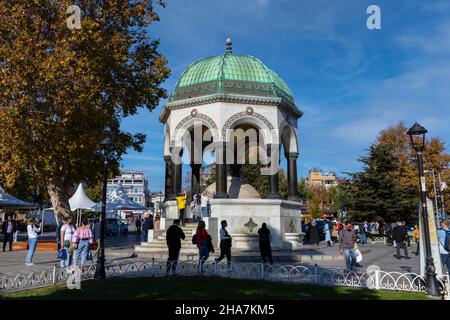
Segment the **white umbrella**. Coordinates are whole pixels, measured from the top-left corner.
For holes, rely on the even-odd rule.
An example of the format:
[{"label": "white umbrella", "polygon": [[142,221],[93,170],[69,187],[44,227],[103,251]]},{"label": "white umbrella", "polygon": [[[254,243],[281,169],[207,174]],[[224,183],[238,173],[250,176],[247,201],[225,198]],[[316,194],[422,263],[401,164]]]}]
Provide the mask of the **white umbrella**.
[{"label": "white umbrella", "polygon": [[78,210],[77,221],[77,226],[79,226],[81,221],[81,210],[91,210],[91,207],[95,206],[97,204],[91,200],[86,194],[82,185],[82,183],[80,183],[76,191],[73,196],[69,199],[69,203],[71,211],[75,211]]}]

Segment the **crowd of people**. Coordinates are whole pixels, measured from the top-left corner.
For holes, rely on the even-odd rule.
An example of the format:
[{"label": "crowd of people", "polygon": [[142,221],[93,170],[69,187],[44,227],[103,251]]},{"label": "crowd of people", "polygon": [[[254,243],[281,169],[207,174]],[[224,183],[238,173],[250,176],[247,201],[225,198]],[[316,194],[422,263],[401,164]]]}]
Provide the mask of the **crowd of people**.
[{"label": "crowd of people", "polygon": [[[382,223],[365,221],[357,224],[357,229],[354,224],[347,221],[343,222],[339,221],[319,220],[314,219],[303,226],[306,232],[305,243],[318,246],[322,238],[320,234],[322,231],[324,240],[330,248],[334,244],[338,246],[340,253],[344,255],[346,270],[352,270],[356,266],[361,266],[357,262],[358,244],[362,247],[367,244],[368,238],[374,235],[384,236],[386,240],[386,245],[395,247],[395,252],[394,257],[397,259],[411,259],[408,252],[408,247],[411,247],[411,238],[416,244],[416,250],[412,253],[418,256],[420,252],[420,230],[417,223],[410,232],[405,221],[400,218],[391,223],[384,222]],[[440,256],[442,265],[445,269],[450,270],[450,220],[441,220],[437,232],[437,237]],[[319,228],[319,222],[323,224],[323,227]]]},{"label": "crowd of people", "polygon": [[202,220],[202,218],[208,217],[211,211],[211,207],[209,201],[209,197],[205,193],[201,194],[196,193],[188,197],[188,194],[185,190],[176,196],[177,205],[179,213],[179,219],[182,226],[185,225],[186,217],[186,210],[187,202],[189,202],[189,208],[192,214],[192,222],[198,222]]},{"label": "crowd of people", "polygon": [[[345,268],[350,271],[359,266],[357,260],[359,253],[358,244],[362,247],[367,244],[368,238],[375,235],[386,237],[386,245],[395,247],[394,258],[399,259],[410,259],[408,249],[411,245],[411,238],[415,240],[416,246],[414,254],[419,256],[420,248],[420,232],[418,224],[410,233],[404,220],[398,219],[394,223],[364,221],[355,225],[348,221],[314,219],[302,227],[306,234],[305,242],[317,246],[323,239],[328,247],[337,246],[345,261]],[[72,217],[66,217],[61,225],[56,230],[58,249],[58,257],[62,268],[82,266],[96,257],[100,246],[100,236],[101,220],[90,227],[87,217],[83,219],[81,224],[77,229]],[[193,221],[198,223],[196,231],[191,242],[197,246],[199,259],[199,272],[203,272],[203,266],[211,254],[215,252],[211,235],[207,231],[203,217],[208,217],[210,211],[208,207],[209,201],[206,196],[194,195],[190,206],[193,213]],[[185,235],[180,226],[182,221],[186,221],[183,204],[187,198],[186,194],[180,194],[177,198],[180,219],[175,219],[172,226],[167,229],[166,240],[168,248],[167,273],[175,272],[181,248],[181,240],[185,240]],[[450,271],[450,220],[441,220],[437,232],[439,250],[441,258],[441,262],[446,269]],[[35,253],[39,237],[42,231],[42,222],[38,219],[29,219],[27,227],[28,241],[28,251],[26,257],[26,265],[33,265],[32,261]],[[261,262],[273,264],[270,230],[265,222],[258,231]],[[226,257],[228,267],[231,263],[232,238],[227,229],[227,221],[223,220],[219,231],[220,243],[220,256],[214,260],[217,264]],[[3,252],[8,247],[12,252],[12,243],[17,236],[18,226],[13,216],[9,215],[0,227],[3,237]],[[152,214],[146,212],[141,220],[140,216],[135,220],[136,230],[143,242],[147,241],[148,231],[155,228],[159,229],[159,219],[154,221]]]},{"label": "crowd of people", "polygon": [[[168,247],[167,272],[168,275],[175,275],[181,247],[181,241],[185,239],[185,234],[180,226],[180,219],[174,219],[173,224],[167,229],[166,236],[166,242]],[[192,243],[196,245],[198,249],[199,263],[199,273],[204,273],[204,265],[211,253],[214,253],[215,251],[211,235],[207,233],[205,221],[199,219],[196,231],[192,238]],[[220,237],[220,241],[219,245],[220,249],[220,253],[219,257],[215,259],[215,263],[219,263],[226,257],[228,268],[231,264],[231,259],[232,238],[227,229],[228,225],[226,220],[221,220],[221,228],[219,232]],[[259,239],[259,246],[262,262],[273,264],[270,231],[264,222],[258,231]]]}]

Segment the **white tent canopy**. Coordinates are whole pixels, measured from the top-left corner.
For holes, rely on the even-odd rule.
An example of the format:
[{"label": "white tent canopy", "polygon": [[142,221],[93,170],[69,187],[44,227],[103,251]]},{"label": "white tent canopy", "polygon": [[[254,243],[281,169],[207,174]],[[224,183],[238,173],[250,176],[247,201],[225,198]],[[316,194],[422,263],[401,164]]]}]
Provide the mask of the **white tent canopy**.
[{"label": "white tent canopy", "polygon": [[82,183],[80,183],[76,191],[73,196],[69,199],[69,203],[71,211],[74,211],[78,210],[76,225],[77,224],[78,227],[81,223],[81,210],[91,210],[91,207],[95,206],[97,204],[91,200],[86,194],[83,187]]},{"label": "white tent canopy", "polygon": [[82,183],[80,183],[74,195],[69,199],[69,203],[71,211],[75,211],[79,209],[84,210],[89,210],[94,206],[97,204],[91,200],[86,194],[82,185]]},{"label": "white tent canopy", "polygon": [[0,186],[0,209],[35,209],[39,206],[21,200],[16,198],[13,196],[6,193],[5,192],[1,185]]},{"label": "white tent canopy", "polygon": [[[106,201],[106,210],[146,210],[147,208],[133,201],[129,198],[122,185],[120,183],[107,198]],[[101,211],[101,203],[99,203],[92,207],[91,206],[91,210],[97,211]]]}]

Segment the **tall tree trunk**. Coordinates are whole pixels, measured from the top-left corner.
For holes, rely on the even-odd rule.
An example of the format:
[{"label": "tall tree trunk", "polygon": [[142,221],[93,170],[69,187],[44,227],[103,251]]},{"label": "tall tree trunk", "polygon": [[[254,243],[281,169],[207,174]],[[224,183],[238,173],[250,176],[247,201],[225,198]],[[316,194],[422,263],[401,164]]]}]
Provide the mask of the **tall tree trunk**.
[{"label": "tall tree trunk", "polygon": [[62,219],[70,215],[70,210],[68,202],[68,198],[67,192],[60,182],[53,179],[48,179],[47,187],[50,198],[58,223],[60,223]]}]

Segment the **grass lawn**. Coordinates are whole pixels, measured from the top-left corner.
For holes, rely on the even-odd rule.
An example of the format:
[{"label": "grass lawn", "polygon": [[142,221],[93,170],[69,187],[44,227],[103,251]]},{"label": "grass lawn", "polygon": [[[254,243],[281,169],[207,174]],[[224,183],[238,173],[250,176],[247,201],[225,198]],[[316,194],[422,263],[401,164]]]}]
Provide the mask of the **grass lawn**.
[{"label": "grass lawn", "polygon": [[1,299],[36,299],[41,300],[88,299],[136,299],[140,300],[153,299],[169,299],[180,300],[187,299],[191,300],[196,299],[212,300],[217,299],[259,299],[290,300],[333,299],[346,300],[350,299],[377,300],[420,300],[427,299],[427,295],[420,293],[409,293],[386,291],[378,291],[361,288],[328,287],[311,285],[303,285],[279,283],[255,280],[228,279],[217,277],[179,277],[155,278],[147,277],[145,278],[113,278],[100,282],[89,280],[81,283],[81,290],[70,290],[63,286],[25,291],[3,295]]}]

